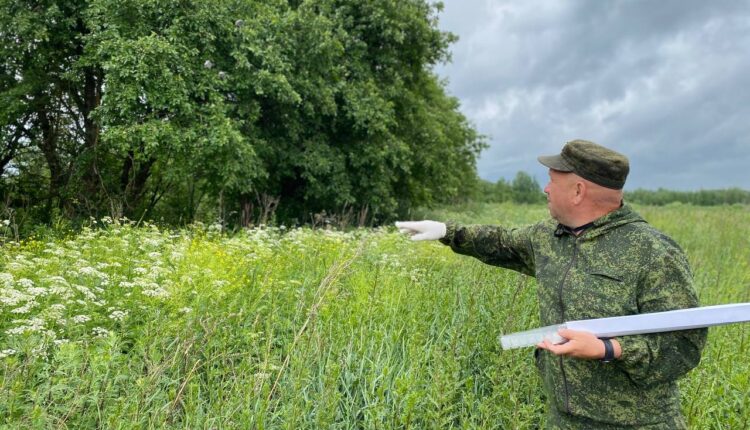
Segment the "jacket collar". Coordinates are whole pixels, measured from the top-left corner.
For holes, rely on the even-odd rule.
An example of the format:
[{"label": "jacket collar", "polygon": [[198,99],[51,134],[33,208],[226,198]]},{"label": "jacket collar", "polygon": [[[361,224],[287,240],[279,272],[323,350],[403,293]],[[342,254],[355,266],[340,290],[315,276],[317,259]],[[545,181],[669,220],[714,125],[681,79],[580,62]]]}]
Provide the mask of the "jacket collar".
[{"label": "jacket collar", "polygon": [[592,238],[598,236],[618,227],[626,224],[638,222],[645,222],[645,220],[631,208],[631,206],[623,203],[619,208],[585,225],[573,228],[560,224],[559,223],[555,231],[555,236],[559,237],[565,234],[575,236],[575,231],[584,230],[578,237]]}]

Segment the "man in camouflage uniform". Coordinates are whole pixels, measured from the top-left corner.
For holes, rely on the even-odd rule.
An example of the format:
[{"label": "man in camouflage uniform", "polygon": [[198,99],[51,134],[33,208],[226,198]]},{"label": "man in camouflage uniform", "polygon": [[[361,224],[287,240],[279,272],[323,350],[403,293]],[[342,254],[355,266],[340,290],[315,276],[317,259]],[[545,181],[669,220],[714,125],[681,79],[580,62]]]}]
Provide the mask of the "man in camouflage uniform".
[{"label": "man in camouflage uniform", "polygon": [[[471,226],[431,221],[396,223],[402,232],[411,234],[414,240],[438,239],[458,253],[475,257],[486,263],[512,269],[537,278],[541,326],[559,324],[567,321],[666,311],[699,306],[685,254],[674,241],[648,224],[622,200],[622,189],[629,170],[627,157],[589,141],[576,140],[566,144],[559,155],[539,157],[539,161],[549,168],[550,180],[544,190],[552,219],[522,228],[477,225]],[[585,331],[561,330],[560,335],[569,340],[563,344],[540,343],[534,355],[549,401],[548,427],[553,428],[597,429],[632,428],[663,429],[686,428],[681,412],[677,380],[698,364],[707,334],[706,328],[655,334],[623,336],[615,339],[599,339]]]}]

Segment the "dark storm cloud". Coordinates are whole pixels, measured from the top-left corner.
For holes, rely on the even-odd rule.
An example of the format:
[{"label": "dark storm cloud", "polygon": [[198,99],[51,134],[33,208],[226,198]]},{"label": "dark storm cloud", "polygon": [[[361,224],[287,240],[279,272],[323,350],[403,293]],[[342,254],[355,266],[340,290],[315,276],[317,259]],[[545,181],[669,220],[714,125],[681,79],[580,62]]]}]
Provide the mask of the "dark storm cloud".
[{"label": "dark storm cloud", "polygon": [[632,172],[627,187],[690,189],[739,186],[750,189],[744,170],[750,166],[750,107],[750,2],[744,1],[512,1],[447,0],[440,27],[461,37],[452,48],[453,63],[436,68],[438,73],[449,80],[449,91],[461,100],[463,111],[482,133],[489,135],[491,147],[482,154],[478,164],[480,176],[490,180],[513,177],[518,170],[527,170],[544,182],[547,172],[536,163],[536,155],[557,153],[566,140],[585,137],[622,151],[631,158]]}]

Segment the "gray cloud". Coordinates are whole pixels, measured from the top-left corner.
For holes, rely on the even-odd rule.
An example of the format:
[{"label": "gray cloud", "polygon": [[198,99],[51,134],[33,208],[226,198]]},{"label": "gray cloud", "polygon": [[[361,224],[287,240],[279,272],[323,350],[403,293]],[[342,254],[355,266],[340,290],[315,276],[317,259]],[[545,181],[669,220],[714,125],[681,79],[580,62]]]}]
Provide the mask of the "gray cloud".
[{"label": "gray cloud", "polygon": [[630,157],[633,171],[626,187],[689,189],[750,186],[743,170],[750,167],[750,89],[750,1],[608,1],[586,0],[559,2],[538,1],[447,0],[441,16],[441,28],[459,35],[459,40],[452,48],[452,63],[435,68],[438,74],[448,80],[449,91],[461,100],[463,111],[482,133],[490,136],[491,148],[485,151],[478,162],[480,176],[493,181],[500,177],[512,178],[519,169],[533,173],[541,183],[546,180],[546,171],[536,163],[536,155],[557,153],[566,140],[585,137],[621,151]]}]

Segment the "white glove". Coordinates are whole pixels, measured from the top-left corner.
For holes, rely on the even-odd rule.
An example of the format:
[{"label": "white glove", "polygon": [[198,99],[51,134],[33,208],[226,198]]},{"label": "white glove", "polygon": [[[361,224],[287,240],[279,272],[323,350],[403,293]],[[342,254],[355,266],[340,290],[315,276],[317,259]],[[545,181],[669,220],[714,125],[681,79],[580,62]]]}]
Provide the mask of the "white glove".
[{"label": "white glove", "polygon": [[412,240],[416,241],[425,240],[435,240],[443,238],[446,234],[446,224],[441,222],[425,220],[426,221],[418,221],[396,222],[395,224],[401,233],[405,233],[410,235]]}]

